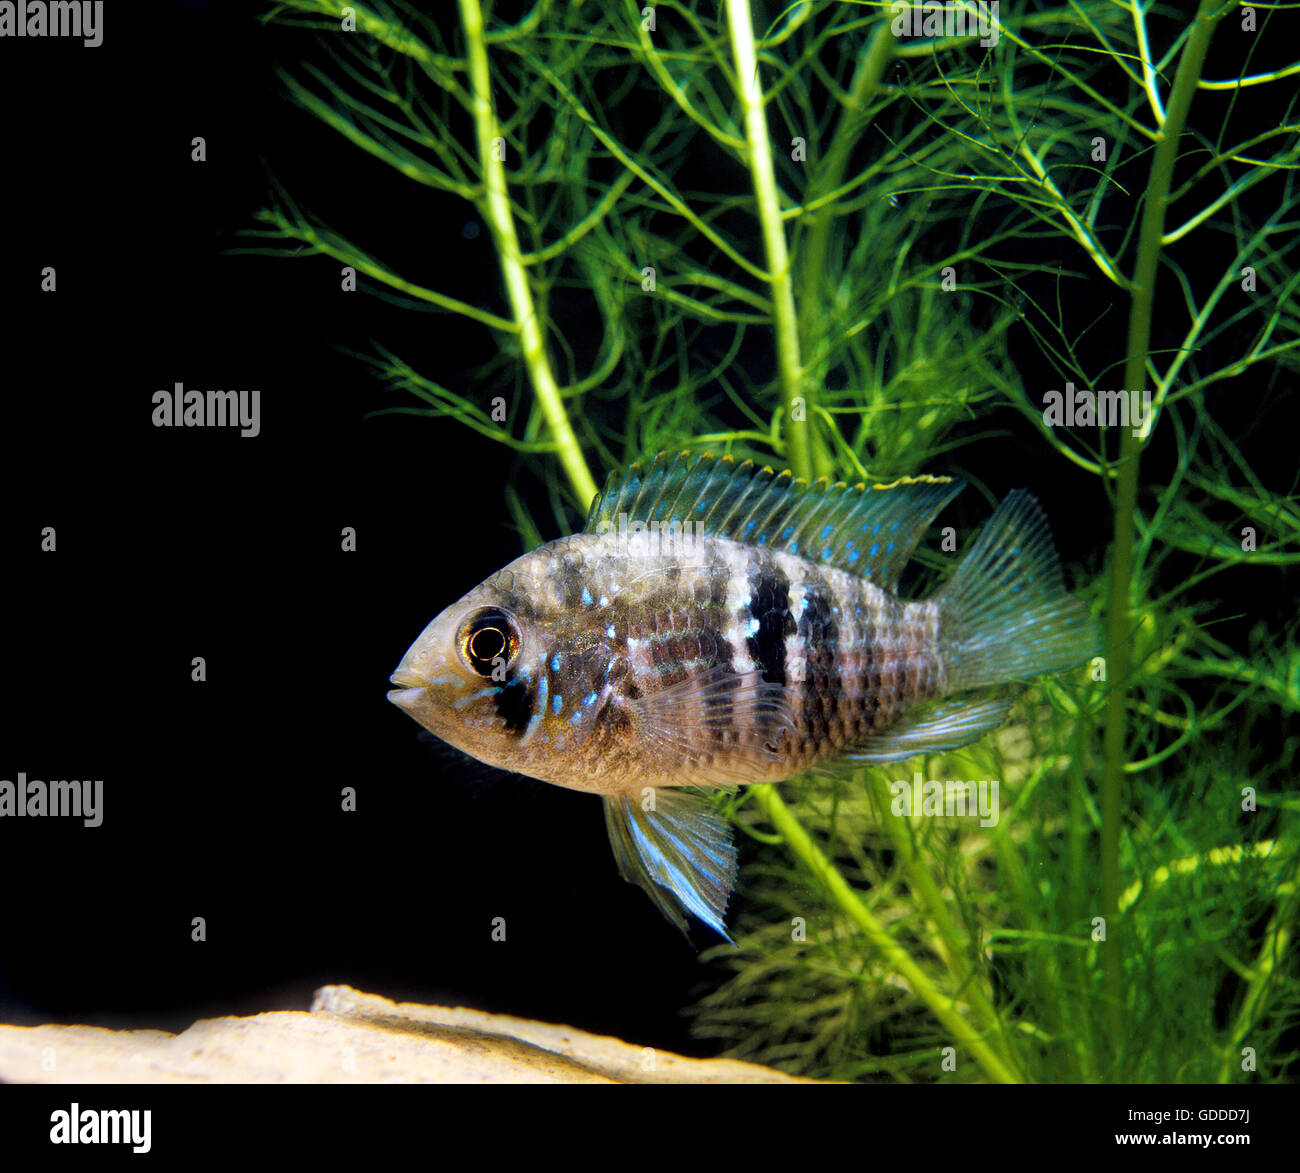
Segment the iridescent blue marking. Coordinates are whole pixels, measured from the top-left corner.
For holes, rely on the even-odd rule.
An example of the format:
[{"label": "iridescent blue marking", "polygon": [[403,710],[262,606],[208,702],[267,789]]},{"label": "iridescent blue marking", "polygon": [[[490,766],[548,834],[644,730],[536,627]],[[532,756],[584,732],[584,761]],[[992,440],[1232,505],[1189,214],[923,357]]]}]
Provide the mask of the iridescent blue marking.
[{"label": "iridescent blue marking", "polygon": [[833,527],[831,524],[827,524],[822,530],[821,535],[824,538],[830,536],[833,531]]},{"label": "iridescent blue marking", "polygon": [[610,639],[614,639],[616,635],[615,626],[611,624],[606,630],[606,637]]},{"label": "iridescent blue marking", "polygon": [[560,714],[563,706],[563,702],[562,695],[557,693],[552,699],[551,705],[553,714],[557,716]]},{"label": "iridescent blue marking", "polygon": [[878,553],[880,548],[878,543],[873,544],[869,553],[871,557],[875,557]]},{"label": "iridescent blue marking", "polygon": [[491,686],[480,690],[468,696],[460,698],[453,702],[453,708],[458,711],[462,710],[473,701],[496,694],[499,689],[495,686]]},{"label": "iridescent blue marking", "polygon": [[594,601],[589,589],[585,585],[582,592],[582,602],[587,606],[593,606]]},{"label": "iridescent blue marking", "polygon": [[589,707],[595,703],[598,694],[593,691],[585,697],[582,703],[584,707]]},{"label": "iridescent blue marking", "polygon": [[557,652],[553,656],[551,660],[550,665],[552,671],[559,671],[562,660],[562,654]]},{"label": "iridescent blue marking", "polygon": [[543,720],[548,699],[549,687],[548,677],[543,674],[539,683],[538,690],[537,707],[518,743],[520,747],[527,746],[536,734]]},{"label": "iridescent blue marking", "polygon": [[850,551],[848,560],[850,564],[856,563],[860,556],[860,551],[855,549]]}]

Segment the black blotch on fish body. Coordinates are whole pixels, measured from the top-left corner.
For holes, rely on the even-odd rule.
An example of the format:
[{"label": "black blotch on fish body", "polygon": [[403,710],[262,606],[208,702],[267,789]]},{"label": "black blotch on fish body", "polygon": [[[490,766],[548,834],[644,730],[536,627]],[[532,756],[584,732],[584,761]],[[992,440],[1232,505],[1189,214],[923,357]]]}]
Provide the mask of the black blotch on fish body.
[{"label": "black blotch on fish body", "polygon": [[528,725],[533,714],[533,691],[525,677],[517,676],[499,689],[494,698],[496,713],[503,720],[506,731],[516,736],[521,736]]},{"label": "black blotch on fish body", "polygon": [[724,687],[711,695],[712,720],[710,724],[713,741],[723,744],[734,732],[734,691],[740,686],[740,679],[735,675],[733,658],[728,640],[722,631],[714,626],[703,630],[700,638],[701,646],[713,649],[706,663],[707,668],[724,667],[726,671]]},{"label": "black blotch on fish body", "polygon": [[838,636],[838,627],[833,617],[829,600],[823,588],[810,588],[805,591],[803,610],[798,623],[798,632],[804,642],[807,667],[804,682],[804,711],[809,733],[819,741],[826,736],[836,683],[833,679]]},{"label": "black blotch on fish body", "polygon": [[765,567],[757,570],[750,580],[751,595],[750,614],[758,623],[758,631],[747,640],[750,657],[759,669],[765,683],[782,685],[786,684],[786,640],[795,630],[795,624],[789,610],[789,581],[782,572],[774,567]]}]

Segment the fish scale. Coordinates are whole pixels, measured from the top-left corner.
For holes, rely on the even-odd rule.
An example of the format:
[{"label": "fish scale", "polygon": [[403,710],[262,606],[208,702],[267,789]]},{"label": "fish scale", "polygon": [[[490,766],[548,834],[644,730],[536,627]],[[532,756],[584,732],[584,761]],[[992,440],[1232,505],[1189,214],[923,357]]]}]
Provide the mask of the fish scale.
[{"label": "fish scale", "polygon": [[[938,646],[937,611],[930,603],[903,604],[869,582],[800,557],[724,539],[703,539],[689,561],[646,548],[605,548],[601,538],[579,535],[557,544],[552,560],[551,591],[575,627],[616,631],[608,649],[614,660],[625,655],[627,670],[618,675],[623,698],[638,700],[720,671],[736,676],[739,688],[749,679],[783,689],[792,724],[787,728],[776,711],[751,712],[746,723],[738,724],[725,691],[718,702],[729,714],[709,726],[714,745],[771,737],[777,751],[752,780],[768,782],[834,757],[872,731],[884,727],[911,706],[943,693],[944,677]],[[577,684],[566,673],[543,667],[540,679],[547,697],[572,695]],[[603,792],[635,791],[651,779],[648,770],[620,774]],[[682,752],[658,767],[680,782],[689,782],[693,758]],[[726,766],[725,754],[710,752],[710,767]],[[746,586],[738,598],[729,591],[733,578]],[[575,672],[583,662],[579,657],[566,658]]]},{"label": "fish scale", "polygon": [[434,733],[485,762],[603,797],[609,838],[621,873],[644,889],[666,916],[684,930],[691,915],[725,935],[723,918],[737,863],[729,826],[696,790],[785,780],[812,766],[889,762],[966,745],[1002,722],[1010,706],[1009,684],[1076,665],[1097,649],[1096,629],[1085,609],[1066,593],[1045,519],[1033,498],[1020,490],[1005,499],[944,585],[928,599],[904,602],[895,593],[900,573],[933,519],[962,487],[946,477],[917,477],[879,488],[801,481],[746,462],[680,455],[614,474],[590,509],[584,532],[546,544],[513,562],[434,618],[392,675],[392,700]]}]

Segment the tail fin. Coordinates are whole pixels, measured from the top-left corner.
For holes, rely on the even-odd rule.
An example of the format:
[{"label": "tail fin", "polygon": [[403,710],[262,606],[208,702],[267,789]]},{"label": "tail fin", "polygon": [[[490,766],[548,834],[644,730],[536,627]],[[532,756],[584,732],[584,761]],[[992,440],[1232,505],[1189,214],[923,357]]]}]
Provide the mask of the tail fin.
[{"label": "tail fin", "polygon": [[934,598],[940,604],[942,652],[952,691],[995,685],[1065,670],[1099,652],[1098,630],[1083,605],[1067,593],[1046,518],[1036,499],[1025,490],[1015,490],[1006,498],[985,526],[971,550]]}]

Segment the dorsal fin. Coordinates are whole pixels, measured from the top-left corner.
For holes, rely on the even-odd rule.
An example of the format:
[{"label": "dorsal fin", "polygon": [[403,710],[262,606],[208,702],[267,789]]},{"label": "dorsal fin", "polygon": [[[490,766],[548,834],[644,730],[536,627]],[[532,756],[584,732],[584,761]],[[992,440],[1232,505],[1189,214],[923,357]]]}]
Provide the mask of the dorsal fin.
[{"label": "dorsal fin", "polygon": [[731,456],[658,454],[645,466],[633,463],[626,471],[613,473],[589,510],[585,532],[620,528],[622,516],[628,525],[675,522],[700,526],[695,532],[766,546],[818,561],[866,578],[887,590],[894,590],[904,566],[932,519],[965,485],[960,479],[926,476],[901,479],[888,486],[847,485],[822,478],[812,484],[747,460],[738,464]]}]

